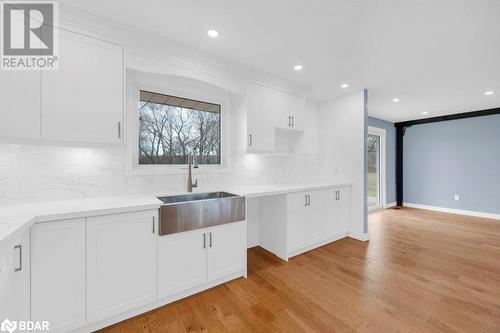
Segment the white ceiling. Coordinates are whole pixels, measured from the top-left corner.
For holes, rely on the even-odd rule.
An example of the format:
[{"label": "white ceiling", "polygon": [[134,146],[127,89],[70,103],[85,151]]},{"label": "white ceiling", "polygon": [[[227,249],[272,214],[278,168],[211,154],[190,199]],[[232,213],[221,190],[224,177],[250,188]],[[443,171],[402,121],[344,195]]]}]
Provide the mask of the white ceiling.
[{"label": "white ceiling", "polygon": [[[348,91],[365,87],[369,90],[369,115],[391,121],[406,120],[496,107],[500,107],[500,0],[242,0],[60,0],[65,4],[146,32],[150,32],[268,72],[310,86],[310,95],[319,100],[335,97]],[[216,29],[219,33],[217,40],[207,37],[208,29]],[[300,63],[305,67],[302,72],[293,72],[293,66]],[[489,96],[482,95],[486,90],[494,90],[496,94]],[[339,85],[345,82],[350,84],[349,89],[341,89]],[[400,97],[400,103],[391,102],[394,97]],[[422,116],[423,111],[429,112],[428,116]]]}]

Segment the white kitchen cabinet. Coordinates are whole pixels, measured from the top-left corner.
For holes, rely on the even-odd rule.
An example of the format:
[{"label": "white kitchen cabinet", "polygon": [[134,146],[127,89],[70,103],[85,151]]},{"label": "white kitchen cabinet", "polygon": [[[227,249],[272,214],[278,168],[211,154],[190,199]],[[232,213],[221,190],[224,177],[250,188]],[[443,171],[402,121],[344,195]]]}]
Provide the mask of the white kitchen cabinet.
[{"label": "white kitchen cabinet", "polygon": [[244,270],[246,242],[245,232],[246,224],[242,222],[237,223],[231,223],[219,226],[213,227],[207,229],[208,239],[207,256],[208,278],[210,282]]},{"label": "white kitchen cabinet", "polygon": [[0,75],[0,99],[1,103],[0,112],[0,136],[4,139],[40,139],[40,71],[2,71]]},{"label": "white kitchen cabinet", "polygon": [[248,88],[247,115],[247,151],[259,153],[274,152],[275,148],[275,122],[277,110],[279,106],[279,101],[273,89],[257,84],[249,84]]},{"label": "white kitchen cabinet", "polygon": [[346,236],[349,230],[350,210],[350,187],[339,187],[337,188],[315,190],[304,192],[292,193],[287,195],[287,250],[290,257],[326,243],[327,242],[340,237]]},{"label": "white kitchen cabinet", "polygon": [[159,285],[159,297],[163,298],[174,295],[182,291],[190,289],[203,284],[207,282],[207,260],[206,249],[208,245],[208,241],[205,228],[196,230],[173,234],[162,236],[159,239],[158,253],[159,259],[158,273]]},{"label": "white kitchen cabinet", "polygon": [[87,238],[86,242],[87,252],[87,321],[92,322],[106,318],[149,303],[155,300],[157,295],[157,210],[152,210],[94,217],[87,218],[86,224]]},{"label": "white kitchen cabinet", "polygon": [[277,98],[280,102],[278,107],[275,111],[278,116],[276,120],[275,127],[283,129],[297,131],[304,131],[305,103],[305,97],[293,94],[280,91],[275,91]]},{"label": "white kitchen cabinet", "polygon": [[209,283],[240,272],[242,276],[245,269],[246,237],[246,224],[242,222],[237,222],[201,229],[161,236],[159,240],[159,298],[172,297],[197,287],[201,288]]},{"label": "white kitchen cabinet", "polygon": [[81,327],[85,325],[85,292],[86,288],[85,279],[85,219],[79,219],[65,220],[36,224],[32,227],[31,236],[32,261],[31,272],[31,318],[35,321],[49,321],[51,332],[66,332]]},{"label": "white kitchen cabinet", "polygon": [[348,233],[350,226],[350,187],[343,187],[336,189],[338,192],[336,203],[336,223],[338,227],[338,233],[342,234],[343,233]]},{"label": "white kitchen cabinet", "polygon": [[25,321],[30,320],[30,251],[29,232],[27,231],[16,236],[10,241],[4,244],[0,249],[0,321],[7,319],[14,321]]},{"label": "white kitchen cabinet", "polygon": [[111,144],[122,143],[123,133],[124,74],[123,59],[123,50],[121,46],[72,32],[60,30],[60,43],[59,70],[51,71],[44,71],[41,75],[41,115],[42,139],[70,142],[101,143],[107,143]]},{"label": "white kitchen cabinet", "polygon": [[308,219],[307,212],[308,197],[306,192],[299,192],[297,193],[292,193],[287,195],[287,247],[289,253],[300,249],[306,247],[306,239],[305,235],[306,231],[306,219]]}]

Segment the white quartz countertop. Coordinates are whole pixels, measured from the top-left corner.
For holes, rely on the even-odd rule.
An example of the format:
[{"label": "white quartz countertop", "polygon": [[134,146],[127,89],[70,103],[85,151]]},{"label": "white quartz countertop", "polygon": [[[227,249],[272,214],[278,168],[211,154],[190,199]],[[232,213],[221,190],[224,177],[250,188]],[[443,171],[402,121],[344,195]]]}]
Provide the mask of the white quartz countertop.
[{"label": "white quartz countertop", "polygon": [[[29,203],[5,206],[0,206],[0,245],[13,237],[17,234],[26,230],[34,223],[77,218],[92,216],[121,213],[140,210],[156,209],[160,207],[162,203],[153,195],[126,196],[100,197]],[[349,184],[295,184],[277,185],[261,185],[239,186],[221,189],[216,189],[216,191],[223,191],[249,197],[253,197],[284,194],[288,193],[323,189],[342,186],[349,186]],[[184,193],[165,193],[157,196],[162,196],[175,195]],[[197,189],[197,192],[209,192],[214,191],[209,189]]]}]

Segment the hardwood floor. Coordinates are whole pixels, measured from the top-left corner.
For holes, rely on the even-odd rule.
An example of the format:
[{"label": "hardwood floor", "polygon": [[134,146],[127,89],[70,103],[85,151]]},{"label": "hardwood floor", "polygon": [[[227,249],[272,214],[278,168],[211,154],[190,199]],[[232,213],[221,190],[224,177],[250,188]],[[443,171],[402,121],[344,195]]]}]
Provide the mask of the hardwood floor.
[{"label": "hardwood floor", "polygon": [[351,239],[344,239],[291,259],[290,263],[284,263],[261,248],[250,249],[248,253],[249,277],[238,279],[103,330],[109,333],[136,332],[500,332],[500,221],[468,217],[407,208],[399,210],[392,209],[373,214],[369,218],[370,242],[361,242]]}]

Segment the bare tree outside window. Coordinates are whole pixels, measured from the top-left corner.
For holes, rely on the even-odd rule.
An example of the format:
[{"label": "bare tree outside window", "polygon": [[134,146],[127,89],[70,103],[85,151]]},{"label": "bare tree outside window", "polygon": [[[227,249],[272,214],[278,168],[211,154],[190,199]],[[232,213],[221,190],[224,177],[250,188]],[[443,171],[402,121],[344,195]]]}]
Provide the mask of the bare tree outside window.
[{"label": "bare tree outside window", "polygon": [[197,158],[199,164],[221,164],[221,105],[144,91],[140,91],[139,112],[139,165],[164,164],[187,164],[187,156],[194,154]]}]

